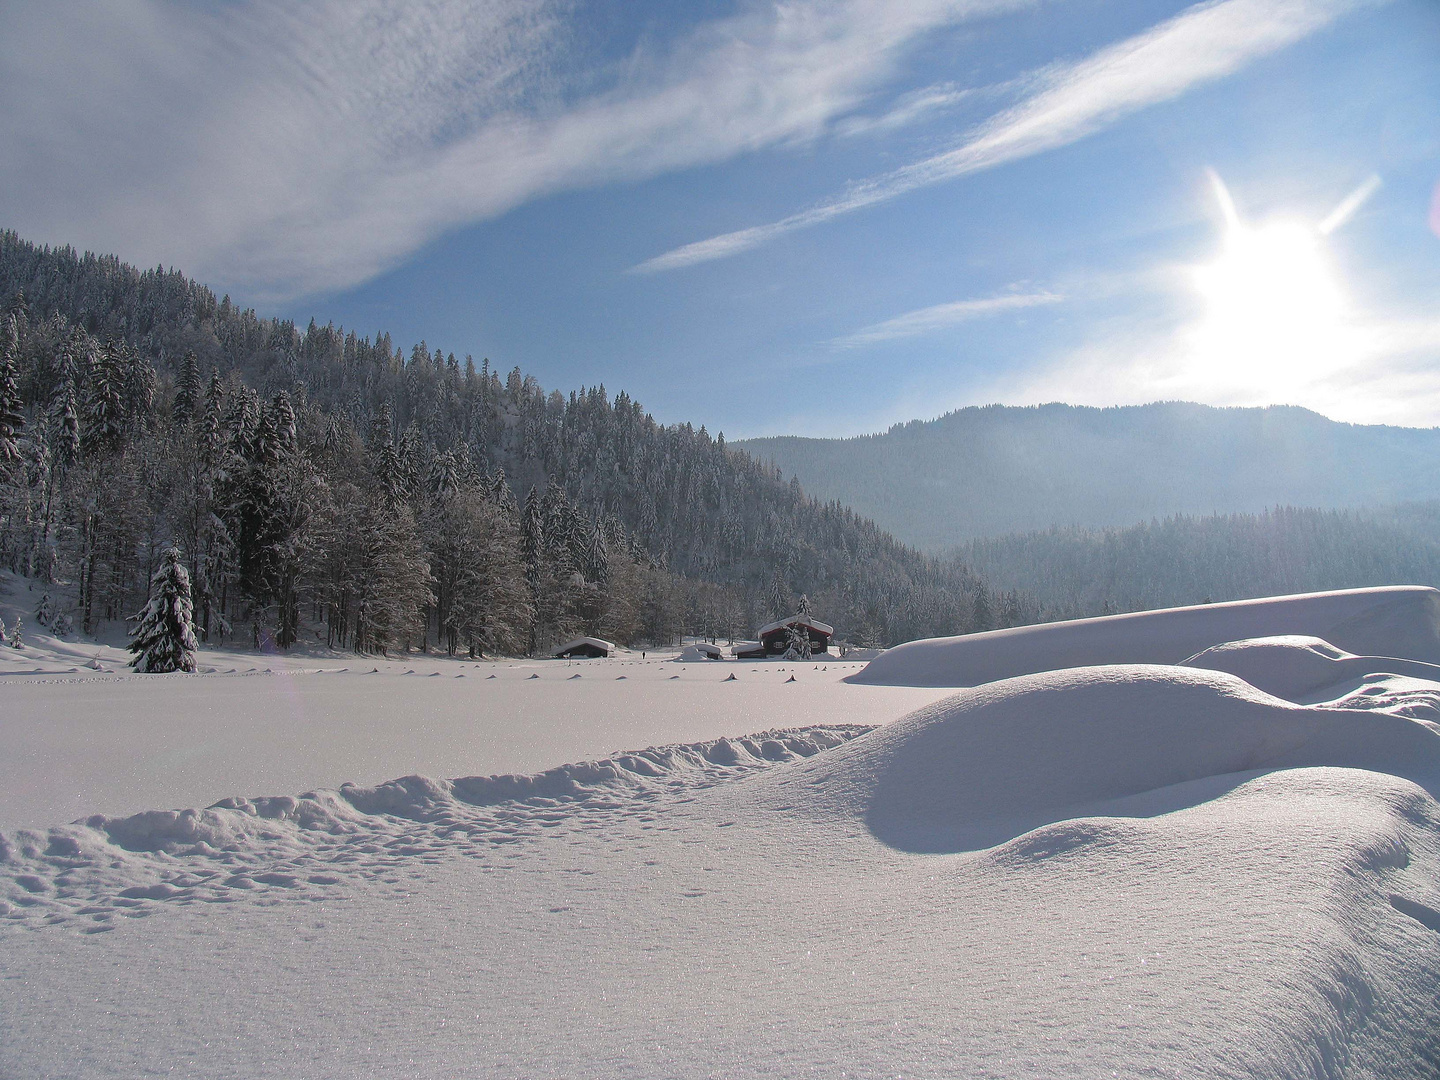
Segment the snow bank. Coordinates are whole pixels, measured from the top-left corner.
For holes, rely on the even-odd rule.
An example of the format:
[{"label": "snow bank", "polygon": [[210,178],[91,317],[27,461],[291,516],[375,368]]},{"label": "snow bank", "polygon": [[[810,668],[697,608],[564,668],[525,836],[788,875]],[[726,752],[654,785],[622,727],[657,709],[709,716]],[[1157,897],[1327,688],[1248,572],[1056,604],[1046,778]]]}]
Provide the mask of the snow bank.
[{"label": "snow bank", "polygon": [[1440,591],[1420,586],[1397,586],[1268,598],[1119,615],[910,642],[888,651],[848,680],[855,683],[919,686],[973,686],[1013,676],[1073,667],[1121,663],[1177,664],[1216,645],[1246,639],[1291,635],[1316,637],[1351,654],[1402,658],[1440,665]]},{"label": "snow bank", "polygon": [[1267,693],[1295,702],[1304,702],[1328,689],[1348,681],[1363,682],[1367,677],[1383,673],[1431,682],[1440,682],[1440,665],[1394,657],[1358,656],[1340,649],[1320,638],[1301,635],[1281,636],[1234,641],[1211,647],[1183,662],[1184,666],[1228,672]]},{"label": "snow bank", "polygon": [[506,844],[538,832],[551,813],[625,808],[662,793],[700,789],[781,763],[796,761],[840,745],[872,729],[863,725],[828,725],[768,731],[747,737],[652,748],[564,766],[533,775],[501,775],[441,780],[414,775],[371,786],[348,785],[293,797],[229,798],[204,809],[154,810],[118,818],[97,815],[72,825],[0,835],[0,919],[62,921],[89,907],[102,924],[114,915],[109,902],[197,898],[197,894],[267,884],[294,887],[342,850],[373,854],[381,845],[402,854],[434,856],[457,838]]},{"label": "snow bank", "polygon": [[[1179,667],[1107,665],[1027,675],[966,690],[888,726],[828,757],[819,767],[827,779],[819,804],[862,813],[873,835],[892,847],[919,852],[958,852],[994,846],[1048,823],[1090,815],[1150,815],[1203,801],[1259,771],[1325,766],[1384,772],[1440,791],[1440,734],[1403,716],[1368,709],[1299,705],[1274,697],[1228,673]],[[1440,684],[1427,683],[1430,705],[1440,701]]]}]

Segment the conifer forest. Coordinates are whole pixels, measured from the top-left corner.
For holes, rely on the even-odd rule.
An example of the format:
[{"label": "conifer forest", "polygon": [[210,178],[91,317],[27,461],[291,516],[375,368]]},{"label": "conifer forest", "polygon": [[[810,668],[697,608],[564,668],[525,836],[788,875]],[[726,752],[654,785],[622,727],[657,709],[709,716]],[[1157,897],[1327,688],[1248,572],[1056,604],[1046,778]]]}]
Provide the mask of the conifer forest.
[{"label": "conifer forest", "polygon": [[170,269],[137,270],[113,258],[36,246],[5,230],[0,244],[0,564],[54,585],[68,607],[52,620],[92,634],[102,623],[130,618],[146,605],[149,582],[171,545],[181,552],[200,640],[289,648],[302,639],[366,653],[411,648],[477,655],[535,653],[582,633],[626,644],[668,644],[683,635],[733,639],[794,608],[802,597],[851,644],[874,645],[1034,621],[1041,613],[1023,593],[992,594],[961,562],[918,554],[838,503],[821,503],[703,426],[659,424],[624,392],[544,390],[533,377],[419,343],[405,349],[382,333],[370,339],[339,328],[264,318]]}]

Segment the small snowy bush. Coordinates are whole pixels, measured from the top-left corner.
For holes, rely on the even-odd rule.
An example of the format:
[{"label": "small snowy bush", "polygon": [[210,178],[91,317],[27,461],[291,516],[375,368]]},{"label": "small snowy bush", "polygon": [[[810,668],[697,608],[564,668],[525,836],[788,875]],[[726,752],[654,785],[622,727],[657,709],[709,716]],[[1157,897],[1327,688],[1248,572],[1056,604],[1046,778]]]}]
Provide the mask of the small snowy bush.
[{"label": "small snowy bush", "polygon": [[23,621],[17,614],[15,623],[11,630],[8,642],[12,648],[19,649],[23,648],[23,638],[22,633]]},{"label": "small snowy bush", "polygon": [[139,623],[131,633],[130,651],[136,654],[131,664],[137,672],[157,673],[179,671],[192,672],[196,670],[196,652],[198,647],[193,630],[193,607],[188,573],[183,564],[178,549],[171,547],[165,551],[151,581],[150,599],[145,609],[137,616]]},{"label": "small snowy bush", "polygon": [[53,617],[50,594],[47,591],[42,597],[39,604],[36,609],[35,614],[37,624],[43,627],[49,626]]}]

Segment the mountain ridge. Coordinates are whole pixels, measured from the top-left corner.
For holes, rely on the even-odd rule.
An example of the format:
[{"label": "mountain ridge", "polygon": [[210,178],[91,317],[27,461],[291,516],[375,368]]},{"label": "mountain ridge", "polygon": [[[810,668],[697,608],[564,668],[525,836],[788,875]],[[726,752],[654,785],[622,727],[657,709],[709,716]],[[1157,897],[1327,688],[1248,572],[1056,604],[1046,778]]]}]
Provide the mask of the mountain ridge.
[{"label": "mountain ridge", "polygon": [[1170,401],[1134,406],[1092,407],[1053,403],[1031,406],[976,405],[930,420],[895,425],[885,432],[833,440],[786,436],[741,440],[733,444],[774,465],[817,498],[839,500],[906,542],[928,551],[944,551],[974,539],[1056,527],[1115,528],[1174,514],[1254,513],[1278,506],[1354,509],[1440,497],[1440,429],[1348,424],[1298,406],[1226,407]]}]

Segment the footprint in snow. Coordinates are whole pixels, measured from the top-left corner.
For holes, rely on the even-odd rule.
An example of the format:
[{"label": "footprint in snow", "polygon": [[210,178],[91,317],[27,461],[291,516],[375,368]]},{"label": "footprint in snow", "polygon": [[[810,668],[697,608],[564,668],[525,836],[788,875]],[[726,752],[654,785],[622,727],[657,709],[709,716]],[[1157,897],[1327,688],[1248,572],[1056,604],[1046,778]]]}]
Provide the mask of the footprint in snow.
[{"label": "footprint in snow", "polygon": [[570,680],[578,679],[582,677],[580,673],[577,673],[571,676],[570,675]]},{"label": "footprint in snow", "polygon": [[532,673],[528,678],[532,680],[538,679],[541,677],[536,673]]}]

